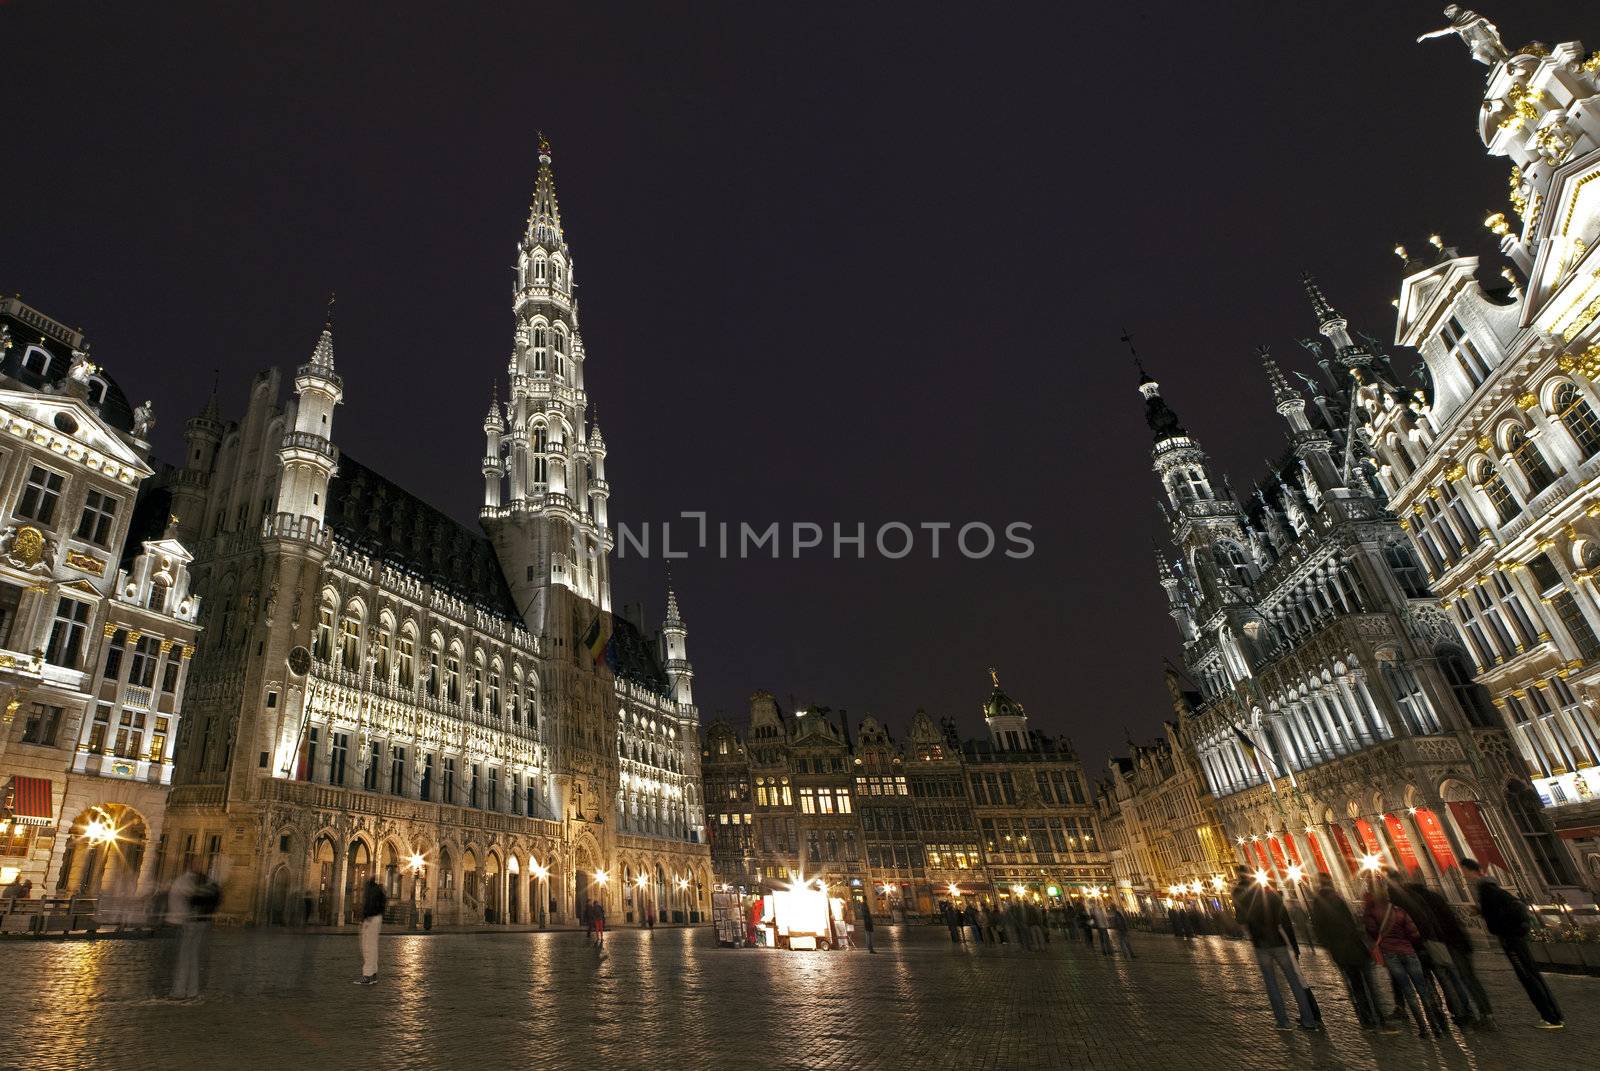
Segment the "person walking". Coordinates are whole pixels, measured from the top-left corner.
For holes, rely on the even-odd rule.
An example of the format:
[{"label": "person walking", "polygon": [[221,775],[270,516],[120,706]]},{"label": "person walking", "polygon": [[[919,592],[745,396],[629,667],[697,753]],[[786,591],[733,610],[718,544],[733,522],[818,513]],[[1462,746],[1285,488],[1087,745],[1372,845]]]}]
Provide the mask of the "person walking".
[{"label": "person walking", "polygon": [[941,917],[948,930],[952,943],[959,944],[961,940],[961,916],[949,901],[940,901],[940,911]]},{"label": "person walking", "polygon": [[206,922],[215,909],[216,901],[207,890],[207,881],[198,869],[198,864],[194,864],[180,875],[169,890],[166,917],[169,924],[179,928],[179,942],[174,981],[170,996],[174,1000],[191,1000],[200,997],[200,960]]},{"label": "person walking", "polygon": [[1281,973],[1297,1004],[1300,1030],[1316,1031],[1321,1028],[1319,1018],[1299,973],[1296,961],[1299,951],[1293,924],[1280,895],[1263,883],[1254,883],[1249,869],[1241,865],[1235,869],[1238,879],[1233,894],[1237,920],[1249,935],[1277,1027],[1281,1031],[1292,1030],[1276,975]]},{"label": "person walking", "polygon": [[1376,955],[1389,974],[1401,1006],[1408,1009],[1421,1037],[1443,1035],[1444,1017],[1433,989],[1423,972],[1416,950],[1422,939],[1421,932],[1405,908],[1391,899],[1389,883],[1382,879],[1375,879],[1364,901],[1363,922],[1367,933],[1373,942]]},{"label": "person walking", "polygon": [[977,909],[974,905],[968,903],[962,916],[965,925],[971,932],[971,941],[975,944],[983,944],[983,932]]},{"label": "person walking", "polygon": [[1173,935],[1181,941],[1187,940],[1190,936],[1189,927],[1189,921],[1187,912],[1180,908],[1175,906],[1169,912]]},{"label": "person walking", "polygon": [[1504,889],[1487,874],[1476,859],[1462,859],[1461,867],[1474,886],[1481,916],[1489,933],[1498,939],[1518,979],[1541,1018],[1540,1028],[1561,1029],[1565,1026],[1562,1010],[1532,959],[1527,939],[1532,925],[1530,914],[1523,902]]},{"label": "person walking", "polygon": [[1104,905],[1097,901],[1093,908],[1094,923],[1099,935],[1100,952],[1107,957],[1112,954],[1112,941],[1108,914]]},{"label": "person walking", "polygon": [[1077,921],[1086,945],[1092,950],[1094,946],[1093,920],[1086,907],[1079,905],[1077,912]]},{"label": "person walking", "polygon": [[1119,949],[1131,959],[1135,956],[1129,938],[1129,920],[1121,907],[1114,905],[1111,910],[1109,919],[1111,927],[1115,933]]},{"label": "person walking", "polygon": [[870,905],[863,898],[860,915],[865,944],[869,953],[875,954],[874,935],[875,925],[874,918],[870,909]]},{"label": "person walking", "polygon": [[1475,997],[1458,965],[1458,950],[1463,948],[1466,959],[1470,962],[1471,942],[1451,903],[1438,892],[1420,881],[1405,883],[1403,889],[1423,937],[1424,970],[1438,981],[1452,1016],[1458,1026],[1472,1025],[1491,1015],[1486,993]]},{"label": "person walking", "polygon": [[362,902],[362,920],[360,924],[360,947],[362,959],[362,977],[354,984],[375,985],[378,979],[379,951],[379,938],[384,914],[387,904],[387,894],[375,878],[369,877],[363,887]]},{"label": "person walking", "polygon": [[1331,874],[1321,873],[1318,879],[1318,889],[1312,900],[1311,923],[1315,939],[1339,968],[1344,979],[1349,997],[1362,1027],[1386,1033],[1399,1033],[1399,1028],[1388,1022],[1384,1016],[1378,994],[1375,963],[1362,925],[1357,922],[1349,907],[1337,891]]},{"label": "person walking", "polygon": [[597,900],[592,903],[591,914],[591,925],[593,930],[596,947],[603,952],[604,948],[605,928],[606,921],[603,900]]},{"label": "person walking", "polygon": [[1047,939],[1044,923],[1044,915],[1042,910],[1036,903],[1026,907],[1026,916],[1031,946],[1035,951],[1043,951],[1043,946]]}]

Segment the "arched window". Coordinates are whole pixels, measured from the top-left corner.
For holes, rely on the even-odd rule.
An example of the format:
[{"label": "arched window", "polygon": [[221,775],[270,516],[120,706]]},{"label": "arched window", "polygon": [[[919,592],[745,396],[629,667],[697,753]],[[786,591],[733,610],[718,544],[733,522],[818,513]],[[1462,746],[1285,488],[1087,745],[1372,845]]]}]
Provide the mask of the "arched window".
[{"label": "arched window", "polygon": [[1226,582],[1236,586],[1248,587],[1253,579],[1252,572],[1243,550],[1236,544],[1227,540],[1218,540],[1213,549],[1213,554],[1221,576]]},{"label": "arched window", "polygon": [[1563,383],[1557,390],[1553,399],[1556,415],[1572,436],[1586,458],[1600,452],[1600,419],[1573,383]]},{"label": "arched window", "polygon": [[1506,450],[1525,477],[1533,494],[1537,494],[1554,482],[1555,477],[1542,453],[1527,437],[1525,432],[1520,426],[1512,426],[1506,434]]},{"label": "arched window", "polygon": [[1411,473],[1410,460],[1398,435],[1390,435],[1386,441],[1388,460],[1401,482],[1410,477]]},{"label": "arched window", "polygon": [[1384,551],[1386,561],[1405,595],[1409,598],[1424,598],[1430,595],[1425,573],[1410,548],[1404,544],[1396,541],[1386,544]]},{"label": "arched window", "polygon": [[1487,461],[1482,461],[1474,472],[1474,483],[1482,491],[1489,502],[1500,524],[1506,524],[1520,511],[1520,507],[1503,478],[1493,464]]},{"label": "arched window", "polygon": [[335,608],[331,602],[324,601],[319,608],[318,621],[313,640],[313,655],[323,661],[331,660],[333,652],[333,639],[335,624]]},{"label": "arched window", "polygon": [[342,665],[348,669],[360,669],[359,631],[360,627],[360,610],[357,604],[351,603],[347,608],[339,624],[339,649]]},{"label": "arched window", "polygon": [[547,274],[548,262],[545,257],[540,256],[535,258],[534,263],[534,278],[537,283],[545,283],[547,280]]},{"label": "arched window", "polygon": [[1472,725],[1481,728],[1500,728],[1500,723],[1486,690],[1474,680],[1465,652],[1457,646],[1449,645],[1438,649],[1438,664],[1460,708]]},{"label": "arched window", "polygon": [[52,365],[52,357],[49,351],[39,346],[30,346],[24,354],[22,365],[25,370],[41,376],[48,376]]},{"label": "arched window", "polygon": [[1508,813],[1517,831],[1525,840],[1545,882],[1550,885],[1569,885],[1575,882],[1565,849],[1561,846],[1546,813],[1533,789],[1526,782],[1516,781],[1508,785],[1506,795]]},{"label": "arched window", "polygon": [[[546,351],[548,343],[548,332],[546,327],[541,324],[535,326],[533,334],[534,358],[534,372],[539,373],[546,371]],[[537,263],[542,267],[544,263],[542,260]]]},{"label": "arched window", "polygon": [[412,688],[415,683],[415,654],[416,638],[408,624],[401,632],[396,647],[396,667],[398,684],[404,688]]},{"label": "arched window", "polygon": [[1453,315],[1440,330],[1440,342],[1461,368],[1474,390],[1486,380],[1491,370],[1460,322]]}]

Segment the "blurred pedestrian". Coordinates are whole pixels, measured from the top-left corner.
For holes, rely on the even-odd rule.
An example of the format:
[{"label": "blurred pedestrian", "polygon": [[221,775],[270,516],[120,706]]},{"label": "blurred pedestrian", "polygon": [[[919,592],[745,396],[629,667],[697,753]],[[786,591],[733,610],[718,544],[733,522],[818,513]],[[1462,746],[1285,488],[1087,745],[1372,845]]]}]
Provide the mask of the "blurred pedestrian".
[{"label": "blurred pedestrian", "polygon": [[1255,881],[1248,867],[1236,867],[1237,882],[1233,892],[1237,921],[1249,934],[1277,1027],[1281,1032],[1292,1029],[1277,978],[1281,973],[1292,994],[1298,1008],[1300,1029],[1310,1031],[1320,1030],[1320,1020],[1298,970],[1297,961],[1299,949],[1292,921],[1279,894],[1264,883]]},{"label": "blurred pedestrian", "polygon": [[1077,921],[1086,945],[1093,949],[1094,945],[1094,922],[1086,907],[1079,905],[1077,909]]},{"label": "blurred pedestrian", "polygon": [[1560,1007],[1533,961],[1527,939],[1532,925],[1530,913],[1523,903],[1493,880],[1475,859],[1462,859],[1462,868],[1474,885],[1481,916],[1489,933],[1498,939],[1517,977],[1541,1018],[1540,1028],[1559,1029],[1564,1027],[1564,1016]]},{"label": "blurred pedestrian", "polygon": [[1409,898],[1408,910],[1412,910],[1424,938],[1424,970],[1438,981],[1453,1019],[1461,1026],[1473,1024],[1491,1014],[1486,995],[1477,1009],[1469,986],[1457,963],[1457,949],[1464,949],[1466,958],[1470,961],[1471,942],[1452,905],[1438,892],[1420,881],[1413,881],[1403,885],[1404,892]]},{"label": "blurred pedestrian", "polygon": [[952,942],[959,944],[961,940],[961,916],[948,900],[940,900],[940,916],[948,931]]},{"label": "blurred pedestrian", "polygon": [[869,905],[863,898],[860,915],[865,944],[869,953],[875,954],[874,938],[875,922]]},{"label": "blurred pedestrian", "polygon": [[1110,956],[1112,952],[1110,921],[1105,907],[1102,903],[1097,901],[1093,908],[1093,915],[1095,926],[1099,934],[1100,951],[1106,956]]},{"label": "blurred pedestrian", "polygon": [[1129,937],[1129,921],[1123,909],[1119,906],[1113,905],[1109,919],[1111,927],[1114,931],[1121,951],[1132,959],[1134,954]]},{"label": "blurred pedestrian", "polygon": [[362,959],[362,976],[355,984],[374,985],[378,979],[379,953],[379,940],[384,912],[387,905],[387,895],[381,885],[370,876],[363,887],[360,932],[360,947]]},{"label": "blurred pedestrian", "polygon": [[1318,889],[1312,900],[1311,921],[1315,940],[1329,955],[1343,976],[1349,997],[1363,1028],[1398,1034],[1399,1029],[1385,1020],[1378,993],[1375,961],[1362,925],[1358,923],[1348,905],[1337,891],[1331,874],[1321,873],[1318,879]]},{"label": "blurred pedestrian", "polygon": [[962,914],[962,918],[965,926],[970,931],[972,944],[983,944],[983,932],[977,909],[974,905],[968,904]]},{"label": "blurred pedestrian", "polygon": [[1423,972],[1416,950],[1422,939],[1421,933],[1409,913],[1399,904],[1391,900],[1389,882],[1378,878],[1373,880],[1364,901],[1363,924],[1374,945],[1374,954],[1389,973],[1401,1005],[1408,1009],[1421,1037],[1442,1036],[1444,1016],[1432,987]]},{"label": "blurred pedestrian", "polygon": [[202,953],[206,929],[220,899],[220,889],[202,874],[196,862],[175,881],[168,895],[167,921],[179,928],[179,946],[171,998],[175,1000],[191,1000],[199,997]]},{"label": "blurred pedestrian", "polygon": [[1029,904],[1026,909],[1026,916],[1031,946],[1034,950],[1042,951],[1046,938],[1044,923],[1044,916],[1041,908],[1035,904]]},{"label": "blurred pedestrian", "polygon": [[1175,906],[1168,911],[1174,936],[1181,940],[1187,940],[1191,935],[1188,913],[1180,907]]}]

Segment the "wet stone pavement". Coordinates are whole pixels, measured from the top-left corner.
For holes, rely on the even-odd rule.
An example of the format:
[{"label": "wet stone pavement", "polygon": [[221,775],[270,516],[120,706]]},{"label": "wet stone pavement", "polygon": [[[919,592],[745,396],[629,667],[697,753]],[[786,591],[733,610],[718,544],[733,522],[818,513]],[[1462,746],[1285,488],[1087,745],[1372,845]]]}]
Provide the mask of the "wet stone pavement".
[{"label": "wet stone pavement", "polygon": [[211,936],[201,1001],[171,1004],[156,997],[169,984],[172,949],[165,940],[7,941],[0,943],[0,1022],[6,1023],[0,1068],[144,1069],[557,1068],[741,1069],[790,1068],[1339,1068],[1487,1068],[1585,1066],[1600,1049],[1600,978],[1547,975],[1569,1018],[1567,1031],[1542,1031],[1499,953],[1478,954],[1502,1029],[1421,1041],[1412,1034],[1377,1036],[1358,1030],[1331,965],[1313,952],[1303,961],[1329,1023],[1326,1036],[1275,1032],[1248,946],[1212,937],[1184,946],[1163,935],[1134,934],[1137,959],[1109,958],[1058,938],[1042,953],[951,945],[942,929],[879,929],[880,952],[799,953],[718,949],[708,930],[613,931],[601,961],[576,932],[384,936],[380,984],[356,987],[359,957],[355,936],[223,931]]}]

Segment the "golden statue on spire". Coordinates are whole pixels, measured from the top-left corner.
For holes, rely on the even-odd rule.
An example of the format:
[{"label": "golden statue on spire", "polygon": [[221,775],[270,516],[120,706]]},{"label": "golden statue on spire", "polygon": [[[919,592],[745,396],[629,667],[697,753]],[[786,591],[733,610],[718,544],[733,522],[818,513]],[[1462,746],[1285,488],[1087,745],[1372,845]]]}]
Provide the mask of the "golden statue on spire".
[{"label": "golden statue on spire", "polygon": [[994,667],[990,667],[989,671],[993,685],[997,691],[1000,687],[997,671]]}]

